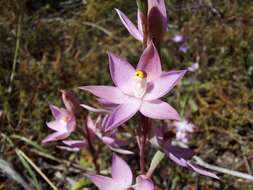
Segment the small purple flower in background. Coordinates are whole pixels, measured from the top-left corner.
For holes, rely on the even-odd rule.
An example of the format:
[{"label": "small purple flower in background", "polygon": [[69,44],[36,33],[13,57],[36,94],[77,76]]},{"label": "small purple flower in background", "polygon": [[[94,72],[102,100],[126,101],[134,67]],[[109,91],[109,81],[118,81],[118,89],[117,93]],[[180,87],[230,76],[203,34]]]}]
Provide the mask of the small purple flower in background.
[{"label": "small purple flower in background", "polygon": [[173,125],[176,131],[176,139],[186,144],[188,143],[189,139],[189,133],[193,133],[197,127],[197,126],[193,124],[186,120],[182,120],[180,121],[175,121],[174,120]]},{"label": "small purple flower in background", "polygon": [[63,108],[59,108],[55,106],[51,105],[50,106],[50,107],[52,114],[55,119],[56,120],[47,123],[47,127],[48,127],[56,132],[50,135],[43,140],[42,143],[46,143],[54,141],[62,140],[67,138],[75,129],[76,124],[76,120],[74,114],[71,112]]},{"label": "small purple flower in background", "polygon": [[167,157],[177,164],[190,170],[200,174],[214,178],[219,179],[219,177],[213,173],[201,168],[200,167],[193,164],[189,161],[194,155],[194,151],[190,150],[192,149],[184,148],[174,145],[172,145],[172,140],[171,138],[167,138],[167,132],[168,132],[164,127],[160,128],[161,127],[155,127],[157,128],[152,127],[153,134],[154,136],[150,139],[151,144],[160,149],[161,149],[161,151],[165,153]]},{"label": "small purple flower in background", "polygon": [[182,35],[177,33],[178,34],[175,34],[172,40],[173,42],[177,44],[178,47],[181,52],[186,53],[188,51],[189,47],[186,41],[185,40],[185,39]]},{"label": "small purple flower in background", "polygon": [[99,190],[125,190],[129,189],[140,190],[154,190],[154,185],[150,178],[147,177],[143,175],[137,177],[136,180],[136,184],[132,185],[133,181],[133,175],[131,170],[127,163],[122,159],[116,155],[115,154],[113,155],[111,172],[112,178],[100,175],[98,175],[86,174],[87,177],[97,186]]},{"label": "small purple flower in background", "polygon": [[[164,34],[167,30],[167,16],[166,11],[165,4],[164,0],[149,0],[148,3],[148,19],[150,36],[156,38],[158,39],[156,40],[162,41]],[[135,26],[123,12],[117,9],[116,10],[122,22],[128,31],[133,37],[142,42],[143,42],[143,29],[142,27],[143,25],[141,17],[141,13],[138,9],[138,14],[137,18],[138,24],[138,28]]]},{"label": "small purple flower in background", "polygon": [[199,64],[200,63],[196,62],[194,63],[189,67],[188,68],[189,73],[190,72],[194,72],[198,70],[199,68]]},{"label": "small purple flower in background", "polygon": [[188,70],[183,70],[166,72],[162,71],[159,55],[152,42],[144,51],[140,59],[136,71],[128,62],[109,52],[109,66],[112,79],[116,86],[84,86],[79,88],[90,92],[96,96],[106,101],[117,105],[112,111],[105,123],[105,130],[108,131],[116,128],[131,118],[139,111],[145,116],[154,119],[160,119],[181,120],[176,110],[167,103],[158,99],[165,95],[174,88]]}]

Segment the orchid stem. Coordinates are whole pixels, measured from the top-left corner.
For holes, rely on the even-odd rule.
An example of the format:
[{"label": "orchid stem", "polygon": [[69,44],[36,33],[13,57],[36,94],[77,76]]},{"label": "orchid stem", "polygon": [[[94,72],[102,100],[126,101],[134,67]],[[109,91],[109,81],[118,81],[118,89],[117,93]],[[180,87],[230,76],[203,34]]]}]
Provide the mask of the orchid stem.
[{"label": "orchid stem", "polygon": [[140,115],[140,125],[137,130],[137,139],[139,146],[140,164],[140,166],[141,174],[145,175],[143,174],[147,173],[145,171],[145,152],[147,139],[150,126],[149,125],[149,119],[146,117],[142,115]]},{"label": "orchid stem", "polygon": [[[86,133],[86,137],[88,144],[89,150],[92,157],[92,161],[96,169],[96,173],[99,174],[100,172],[100,166],[98,162],[98,150],[97,152],[92,143],[92,142],[90,133],[88,128],[86,124],[85,126]],[[85,122],[85,119],[84,120]]]}]

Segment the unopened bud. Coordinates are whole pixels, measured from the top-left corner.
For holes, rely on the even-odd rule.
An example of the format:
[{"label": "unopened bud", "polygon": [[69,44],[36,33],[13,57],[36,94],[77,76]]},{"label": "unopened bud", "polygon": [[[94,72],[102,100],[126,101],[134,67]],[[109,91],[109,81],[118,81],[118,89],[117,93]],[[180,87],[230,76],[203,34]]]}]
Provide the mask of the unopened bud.
[{"label": "unopened bud", "polygon": [[149,40],[152,40],[156,47],[158,47],[161,43],[167,30],[167,18],[165,6],[163,0],[160,0],[159,2],[156,0],[148,0],[148,22]]},{"label": "unopened bud", "polygon": [[61,90],[62,94],[62,99],[65,106],[67,110],[75,114],[78,114],[80,111],[81,110],[80,103],[79,99],[77,98],[73,91],[67,90]]}]

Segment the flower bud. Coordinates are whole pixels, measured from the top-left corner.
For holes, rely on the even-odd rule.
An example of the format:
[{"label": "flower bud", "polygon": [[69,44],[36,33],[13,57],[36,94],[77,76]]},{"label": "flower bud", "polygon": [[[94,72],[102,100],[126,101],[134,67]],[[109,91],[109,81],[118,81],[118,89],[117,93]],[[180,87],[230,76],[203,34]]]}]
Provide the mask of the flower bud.
[{"label": "flower bud", "polygon": [[62,94],[62,99],[65,106],[67,110],[75,114],[78,114],[80,111],[80,102],[78,98],[76,96],[73,91],[67,90],[61,90]]},{"label": "flower bud", "polygon": [[164,0],[148,0],[148,23],[149,35],[149,39],[151,42],[151,39],[157,48],[163,40],[165,32],[167,31],[167,16],[165,7]]}]

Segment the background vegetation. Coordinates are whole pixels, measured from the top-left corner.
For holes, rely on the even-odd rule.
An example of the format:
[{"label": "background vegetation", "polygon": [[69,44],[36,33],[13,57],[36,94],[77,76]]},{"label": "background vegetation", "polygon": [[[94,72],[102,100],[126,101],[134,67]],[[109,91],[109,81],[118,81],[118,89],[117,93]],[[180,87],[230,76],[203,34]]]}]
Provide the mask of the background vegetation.
[{"label": "background vegetation", "polygon": [[[31,184],[34,189],[50,189],[47,182],[38,173],[35,168],[40,169],[59,189],[79,189],[87,184],[87,188],[92,189],[88,182],[83,180],[83,168],[90,167],[90,157],[84,152],[77,154],[70,153],[60,150],[52,143],[46,146],[41,146],[41,140],[51,132],[46,128],[45,123],[51,119],[48,103],[61,106],[60,89],[72,89],[76,91],[82,102],[91,103],[90,97],[79,91],[76,87],[86,84],[111,84],[108,71],[107,51],[111,51],[124,57],[132,63],[136,64],[141,53],[141,45],[128,34],[114,11],[116,7],[124,11],[134,22],[136,17],[136,1],[110,0],[58,0],[13,0],[5,1],[1,0],[0,5],[0,153],[0,164],[5,159],[4,166],[11,164],[16,176],[15,180],[9,177],[3,170],[0,174],[0,189],[23,189],[26,183]],[[169,20],[169,31],[166,36],[166,40],[162,48],[163,68],[168,69],[176,69],[185,68],[198,61],[201,68],[196,72],[187,74],[180,86],[175,89],[168,99],[183,115],[199,126],[199,130],[191,141],[190,146],[195,149],[199,156],[209,163],[251,174],[253,170],[253,31],[253,2],[249,0],[185,0],[167,0],[167,9]],[[244,180],[225,175],[219,181],[197,175],[176,166],[171,161],[165,161],[157,171],[154,180],[157,185],[157,189],[204,189],[253,189],[253,185]],[[171,39],[176,32],[180,32],[185,36],[190,48],[187,53],[180,53]],[[107,169],[110,162],[111,156],[106,149],[101,156],[102,168]],[[125,157],[134,169],[139,167],[132,157]],[[35,164],[36,168],[29,164],[29,160]]]}]

